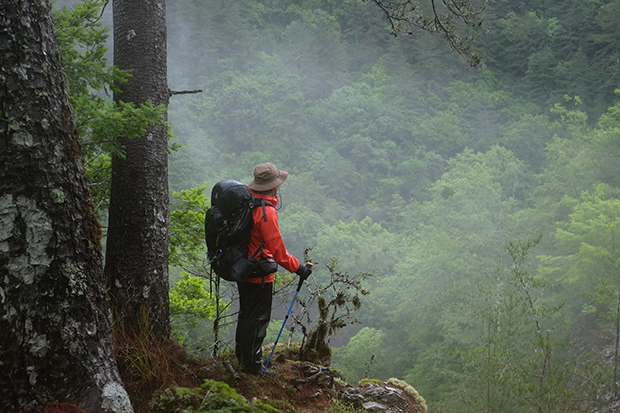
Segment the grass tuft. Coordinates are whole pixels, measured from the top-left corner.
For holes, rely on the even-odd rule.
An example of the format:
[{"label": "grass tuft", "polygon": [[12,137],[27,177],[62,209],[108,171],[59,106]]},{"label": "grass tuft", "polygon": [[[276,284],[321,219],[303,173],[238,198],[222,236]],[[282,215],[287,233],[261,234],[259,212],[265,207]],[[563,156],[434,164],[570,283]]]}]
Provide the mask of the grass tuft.
[{"label": "grass tuft", "polygon": [[68,403],[48,403],[43,409],[38,412],[41,413],[88,413],[75,405]]}]

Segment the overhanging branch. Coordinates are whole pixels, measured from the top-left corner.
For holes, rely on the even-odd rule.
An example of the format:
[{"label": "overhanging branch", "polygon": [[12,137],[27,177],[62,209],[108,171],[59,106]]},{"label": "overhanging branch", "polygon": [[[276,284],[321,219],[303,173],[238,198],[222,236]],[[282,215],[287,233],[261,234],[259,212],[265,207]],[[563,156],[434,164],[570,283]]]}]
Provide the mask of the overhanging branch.
[{"label": "overhanging branch", "polygon": [[169,90],[169,95],[171,96],[185,94],[192,94],[201,93],[204,91],[202,90],[193,90],[175,91]]},{"label": "overhanging branch", "polygon": [[443,12],[436,9],[436,0],[430,0],[429,10],[424,10],[417,1],[409,0],[364,0],[371,1],[382,10],[390,22],[392,34],[396,36],[400,34],[413,34],[413,29],[419,29],[438,35],[446,40],[451,48],[464,58],[473,68],[483,65],[482,58],[478,52],[474,50],[474,37],[477,32],[482,29],[483,15],[485,0],[480,4],[480,0],[442,0],[441,4],[446,8]]}]

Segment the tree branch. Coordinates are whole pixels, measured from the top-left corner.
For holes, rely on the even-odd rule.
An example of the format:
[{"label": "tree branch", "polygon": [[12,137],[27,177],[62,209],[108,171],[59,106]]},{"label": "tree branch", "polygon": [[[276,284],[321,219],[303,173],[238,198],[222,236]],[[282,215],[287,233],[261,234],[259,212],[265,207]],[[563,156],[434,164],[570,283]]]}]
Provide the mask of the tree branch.
[{"label": "tree branch", "polygon": [[484,64],[479,53],[474,50],[474,35],[476,31],[481,30],[483,21],[482,14],[484,10],[484,3],[478,7],[472,4],[478,0],[441,0],[447,11],[445,15],[436,9],[436,0],[430,0],[431,11],[425,12],[418,3],[410,0],[370,0],[382,10],[390,22],[392,33],[395,36],[402,33],[407,34],[413,34],[413,29],[415,28],[439,35],[446,40],[451,48],[455,51],[472,67],[477,67]]},{"label": "tree branch", "polygon": [[192,94],[201,93],[204,91],[202,90],[191,90],[177,91],[173,91],[169,89],[169,95],[171,96],[185,94]]}]

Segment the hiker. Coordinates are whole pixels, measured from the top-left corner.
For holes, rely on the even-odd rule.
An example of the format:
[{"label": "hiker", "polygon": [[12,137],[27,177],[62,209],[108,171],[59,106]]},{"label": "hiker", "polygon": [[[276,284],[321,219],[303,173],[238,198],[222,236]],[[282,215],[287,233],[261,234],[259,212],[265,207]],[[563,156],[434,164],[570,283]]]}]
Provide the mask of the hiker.
[{"label": "hiker", "polygon": [[[279,202],[278,194],[279,186],[286,180],[288,173],[279,169],[272,163],[264,163],[256,167],[254,171],[254,179],[248,186],[252,194],[257,198],[264,200],[266,204],[255,207],[253,211],[254,226],[251,231],[248,249],[249,256],[263,247],[259,258],[270,258],[290,272],[295,273],[305,280],[312,272],[311,265],[301,263],[287,251],[282,239],[278,224],[278,215],[275,208]],[[253,374],[262,374],[264,369],[262,357],[262,344],[266,334],[271,315],[272,297],[274,274],[263,276],[252,273],[242,282],[238,282],[239,300],[240,305],[236,335],[236,342],[235,351],[237,359],[241,364],[246,372]]]}]

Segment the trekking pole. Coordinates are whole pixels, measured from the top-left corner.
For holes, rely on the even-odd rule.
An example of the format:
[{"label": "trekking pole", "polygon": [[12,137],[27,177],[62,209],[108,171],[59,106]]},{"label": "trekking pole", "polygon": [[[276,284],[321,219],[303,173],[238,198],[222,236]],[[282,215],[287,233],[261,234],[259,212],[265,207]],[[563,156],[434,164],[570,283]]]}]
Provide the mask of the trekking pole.
[{"label": "trekking pole", "polygon": [[[296,298],[300,290],[304,280],[303,278],[300,278],[295,294],[292,301],[281,328],[268,359],[266,364],[263,370],[263,374],[266,373],[269,364],[275,350],[277,344],[281,335],[287,320],[288,319],[294,304]],[[308,266],[312,266],[312,263],[307,263]]]}]

